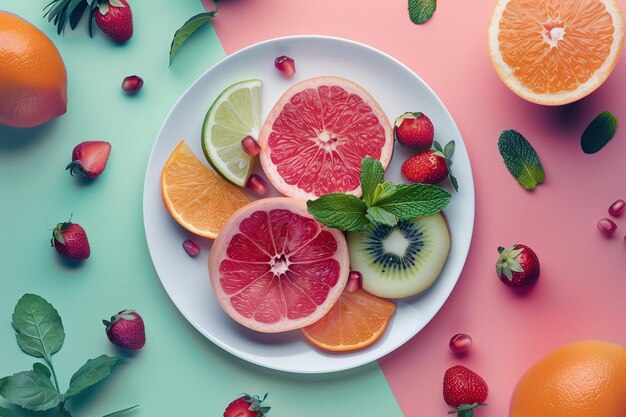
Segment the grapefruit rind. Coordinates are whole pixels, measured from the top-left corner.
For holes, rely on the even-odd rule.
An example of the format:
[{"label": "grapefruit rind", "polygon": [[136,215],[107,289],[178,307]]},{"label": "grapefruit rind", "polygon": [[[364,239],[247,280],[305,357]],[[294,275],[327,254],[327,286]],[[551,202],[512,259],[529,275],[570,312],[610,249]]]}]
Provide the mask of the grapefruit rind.
[{"label": "grapefruit rind", "polygon": [[499,77],[514,93],[528,101],[541,105],[554,106],[569,104],[583,98],[599,88],[610,75],[618,62],[624,42],[625,26],[624,17],[619,5],[616,0],[598,0],[605,6],[613,21],[614,29],[614,35],[609,54],[600,68],[585,82],[581,84],[574,90],[543,94],[534,92],[519,81],[515,76],[511,67],[505,63],[500,50],[499,34],[500,30],[499,25],[507,6],[512,0],[498,0],[493,10],[488,30],[488,47],[492,63]]},{"label": "grapefruit rind", "polygon": [[[321,76],[301,81],[288,89],[279,99],[270,112],[261,130],[259,137],[259,145],[261,146],[260,161],[265,174],[276,189],[285,196],[306,200],[318,198],[320,195],[304,190],[296,185],[289,184],[278,171],[276,164],[272,160],[272,151],[268,143],[275,122],[280,115],[283,109],[295,95],[309,88],[317,88],[325,86],[337,86],[342,88],[350,94],[354,94],[358,96],[370,107],[372,112],[377,118],[385,133],[385,142],[381,149],[379,160],[386,170],[392,156],[394,143],[393,129],[386,115],[380,106],[370,93],[362,87],[354,82],[340,77],[332,76]],[[346,190],[335,190],[330,192],[343,192],[360,197],[362,193],[360,181],[356,181],[358,185],[354,189]],[[361,160],[355,168],[356,172],[360,171]]]},{"label": "grapefruit rind", "polygon": [[[334,286],[330,288],[324,301],[316,307],[315,311],[307,316],[291,319],[284,317],[274,323],[266,323],[255,320],[254,316],[250,318],[239,313],[232,304],[230,295],[225,292],[221,280],[220,268],[222,263],[229,259],[228,254],[229,247],[239,233],[241,223],[255,213],[262,211],[268,212],[272,210],[289,210],[294,214],[314,221],[313,217],[308,213],[305,202],[297,199],[282,197],[275,197],[258,200],[242,208],[232,215],[229,221],[218,235],[213,244],[208,262],[211,284],[218,302],[225,312],[233,319],[244,326],[253,330],[266,333],[278,333],[298,329],[311,324],[323,317],[333,306],[342,293],[349,275],[349,260],[347,243],[342,232],[336,229],[332,229],[315,222],[319,227],[318,234],[324,232],[330,233],[337,244],[337,248],[332,258],[339,264],[339,271],[337,280]],[[253,258],[254,254],[249,255]]]},{"label": "grapefruit rind", "polygon": [[[262,80],[253,79],[235,83],[225,89],[215,100],[207,112],[202,127],[202,149],[207,160],[214,169],[226,180],[240,187],[244,187],[254,167],[254,158],[243,151],[241,144],[241,140],[248,136],[258,139],[261,123],[261,96]],[[236,103],[235,109],[230,105],[229,101],[233,95],[248,89],[250,102]],[[220,120],[216,121],[219,111],[223,113]],[[219,148],[216,144],[217,140],[221,142]]]}]

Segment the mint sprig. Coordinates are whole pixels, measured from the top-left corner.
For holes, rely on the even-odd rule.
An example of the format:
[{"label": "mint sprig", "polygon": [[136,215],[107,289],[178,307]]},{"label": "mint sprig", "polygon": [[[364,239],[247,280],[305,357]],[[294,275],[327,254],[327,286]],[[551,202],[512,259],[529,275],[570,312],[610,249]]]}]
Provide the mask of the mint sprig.
[{"label": "mint sprig", "polygon": [[215,10],[208,12],[202,12],[192,17],[183,24],[175,33],[170,46],[169,59],[169,66],[171,66],[173,60],[184,43],[192,36],[194,32],[207,23],[211,21],[216,17],[219,5],[219,0],[214,0]]},{"label": "mint sprig", "polygon": [[618,121],[616,117],[608,111],[604,111],[597,116],[588,126],[584,131],[581,137],[581,147],[584,153],[589,154],[593,154],[601,150],[614,136],[618,125]]},{"label": "mint sprig", "polygon": [[409,0],[408,3],[409,16],[412,22],[416,24],[422,24],[429,20],[435,12],[437,4],[436,5],[436,0]]},{"label": "mint sprig", "polygon": [[384,170],[380,161],[365,156],[362,162],[361,171],[361,182],[363,194],[362,200],[352,195],[340,193],[328,194],[307,202],[308,211],[321,223],[327,226],[345,231],[361,231],[373,224],[382,224],[390,226],[394,226],[400,221],[412,219],[419,216],[429,216],[437,213],[449,204],[452,195],[442,188],[435,185],[425,184],[396,184],[384,181]]},{"label": "mint sprig", "polygon": [[519,183],[523,187],[528,190],[534,190],[536,186],[544,181],[545,177],[544,169],[535,150],[529,142],[518,132],[514,130],[507,130],[502,132],[498,142],[499,151],[508,170]]}]

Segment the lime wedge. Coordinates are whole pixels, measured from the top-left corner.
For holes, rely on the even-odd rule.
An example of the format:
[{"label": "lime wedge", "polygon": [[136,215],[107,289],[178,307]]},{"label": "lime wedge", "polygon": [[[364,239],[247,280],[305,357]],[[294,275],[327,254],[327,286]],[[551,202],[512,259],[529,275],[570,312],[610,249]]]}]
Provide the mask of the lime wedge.
[{"label": "lime wedge", "polygon": [[241,140],[248,136],[257,139],[261,128],[261,97],[262,81],[254,79],[235,83],[225,89],[210,107],[205,118],[202,131],[202,147],[206,158],[211,165],[223,178],[240,187],[245,186],[254,164],[254,158],[245,153],[241,145]]}]

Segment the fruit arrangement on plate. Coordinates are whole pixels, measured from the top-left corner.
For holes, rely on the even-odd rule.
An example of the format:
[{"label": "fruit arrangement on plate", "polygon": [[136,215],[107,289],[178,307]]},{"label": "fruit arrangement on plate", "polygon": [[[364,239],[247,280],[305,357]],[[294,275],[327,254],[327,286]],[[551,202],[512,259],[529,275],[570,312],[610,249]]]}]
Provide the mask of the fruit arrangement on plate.
[{"label": "fruit arrangement on plate", "polygon": [[[351,351],[369,346],[381,337],[392,319],[398,299],[416,296],[433,286],[444,267],[451,248],[450,230],[442,211],[453,197],[444,187],[458,189],[458,182],[451,172],[454,141],[442,146],[435,140],[435,128],[425,112],[413,111],[400,115],[393,124],[371,94],[355,82],[331,75],[305,79],[288,88],[262,120],[262,81],[255,79],[238,82],[225,88],[209,108],[202,127],[201,142],[203,153],[211,168],[204,164],[183,140],[176,147],[162,170],[161,185],[164,204],[177,223],[196,235],[212,239],[208,270],[213,291],[220,306],[233,320],[250,329],[266,333],[300,330],[305,338],[320,349],[332,351]],[[395,142],[417,152],[401,166],[406,183],[385,182],[385,169],[389,166]],[[283,56],[274,61],[287,80],[295,73],[295,61]],[[200,247],[189,239],[182,244],[189,256],[197,256]],[[257,158],[263,171],[254,171]]]}]

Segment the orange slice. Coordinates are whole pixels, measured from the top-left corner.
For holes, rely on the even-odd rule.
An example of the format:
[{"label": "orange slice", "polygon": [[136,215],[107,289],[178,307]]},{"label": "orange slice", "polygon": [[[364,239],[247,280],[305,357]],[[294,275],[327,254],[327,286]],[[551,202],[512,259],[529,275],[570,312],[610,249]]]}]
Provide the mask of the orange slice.
[{"label": "orange slice", "polygon": [[491,17],[488,33],[489,52],[494,66],[499,76],[511,90],[526,100],[543,105],[562,105],[581,99],[597,89],[611,74],[619,58],[624,40],[624,18],[617,0],[498,0]]},{"label": "orange slice", "polygon": [[330,311],[317,322],[301,329],[305,337],[316,346],[331,351],[349,351],[366,347],[378,340],[385,330],[396,308],[396,303],[376,297],[361,289],[353,292],[345,290]]},{"label": "orange slice", "polygon": [[161,178],[162,194],[165,205],[172,217],[183,227],[193,233],[208,238],[215,238],[232,214],[240,208],[247,205],[250,201],[241,189],[225,181],[202,163],[182,140],[170,156],[163,169]]}]

